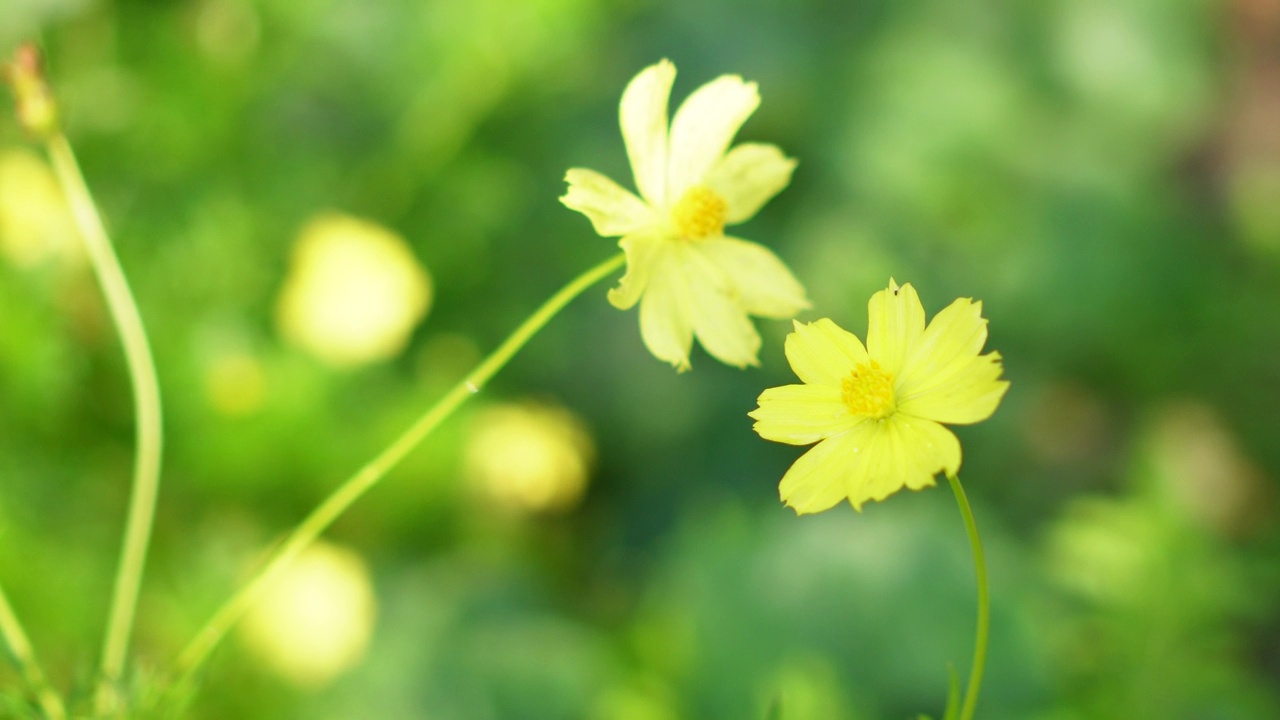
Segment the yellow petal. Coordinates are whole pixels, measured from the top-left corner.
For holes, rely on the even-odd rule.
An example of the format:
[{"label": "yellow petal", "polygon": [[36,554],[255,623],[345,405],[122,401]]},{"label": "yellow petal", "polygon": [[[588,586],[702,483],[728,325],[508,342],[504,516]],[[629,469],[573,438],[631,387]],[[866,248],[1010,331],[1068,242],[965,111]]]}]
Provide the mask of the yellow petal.
[{"label": "yellow petal", "polygon": [[795,445],[811,444],[845,431],[862,420],[851,415],[842,401],[840,388],[826,385],[788,385],[765,390],[758,398],[759,407],[748,414],[757,421],[752,427],[763,439]]},{"label": "yellow petal", "polygon": [[671,125],[667,196],[668,202],[679,198],[688,187],[702,182],[710,169],[725,152],[737,131],[759,104],[759,97],[755,83],[745,83],[740,76],[724,75],[706,84],[690,95],[676,112]]},{"label": "yellow petal", "polygon": [[681,372],[690,368],[688,357],[693,337],[693,323],[685,279],[677,263],[673,262],[671,253],[659,253],[654,264],[647,289],[640,300],[640,321],[642,338],[647,348],[658,358],[672,364]]},{"label": "yellow petal", "polygon": [[640,233],[627,236],[620,240],[619,245],[626,255],[627,269],[617,288],[610,289],[608,293],[608,301],[619,309],[625,310],[635,305],[648,286],[659,253],[663,247],[664,239],[656,235]]},{"label": "yellow petal", "polygon": [[678,260],[673,263],[684,269],[695,335],[708,354],[725,363],[739,368],[758,364],[757,356],[761,341],[737,295],[735,287],[723,270],[709,261],[700,252],[687,245],[678,245]]},{"label": "yellow petal", "polygon": [[931,420],[912,416],[900,412],[886,420],[886,424],[892,427],[898,438],[899,445],[907,458],[909,469],[904,479],[905,487],[915,490],[934,485],[937,473],[954,474],[959,472],[962,456],[961,447],[958,439],[953,432],[944,426]]},{"label": "yellow petal", "polygon": [[731,282],[739,304],[748,314],[781,319],[790,318],[810,306],[805,296],[804,288],[777,256],[761,245],[730,237],[708,239],[690,247],[719,268]]},{"label": "yellow petal", "polygon": [[978,356],[987,338],[987,322],[981,315],[981,303],[963,297],[957,300],[933,318],[908,357],[899,379],[899,407],[902,411],[943,422],[967,424],[984,420],[993,413],[1008,386],[1007,382],[998,380],[1001,373],[1000,356],[996,353]]},{"label": "yellow petal", "polygon": [[928,386],[942,381],[961,366],[973,360],[980,352],[987,338],[987,322],[981,315],[981,303],[967,298],[960,298],[936,315],[930,322],[902,368],[900,378],[903,383],[915,386]]},{"label": "yellow petal", "polygon": [[667,127],[669,94],[676,74],[675,66],[666,59],[643,70],[629,83],[623,94],[620,106],[620,124],[629,159],[640,195],[652,205],[660,205],[665,201],[666,187],[668,141]]},{"label": "yellow petal", "polygon": [[848,496],[846,478],[850,465],[857,459],[852,446],[846,442],[847,434],[823,440],[803,455],[794,463],[781,480],[779,490],[782,501],[800,514],[817,513],[832,507]]},{"label": "yellow petal", "polygon": [[915,289],[909,284],[900,287],[891,279],[889,288],[875,293],[869,303],[869,323],[867,337],[867,348],[870,355],[887,371],[896,376],[901,372],[908,354],[925,327],[924,311]]},{"label": "yellow petal", "polygon": [[728,204],[726,222],[730,224],[740,223],[752,217],[764,204],[788,185],[796,164],[796,160],[785,157],[779,148],[770,144],[746,143],[735,147],[714,164],[704,180],[704,184],[717,192]]},{"label": "yellow petal", "polygon": [[809,324],[794,322],[794,332],[788,335],[785,342],[785,354],[793,370],[801,380],[808,384],[825,385],[839,389],[843,381],[858,364],[868,362],[867,351],[857,337],[843,330],[829,319],[824,318]]},{"label": "yellow petal", "polygon": [[576,168],[568,170],[565,180],[569,185],[567,193],[559,199],[564,205],[587,216],[597,233],[605,237],[620,236],[653,224],[653,215],[649,207],[634,195],[604,175],[589,169]]},{"label": "yellow petal", "polygon": [[841,438],[853,459],[846,475],[846,492],[853,507],[860,510],[865,502],[882,500],[903,487],[919,489],[935,484],[934,476],[940,472],[958,472],[961,457],[959,441],[948,429],[934,422],[897,413],[883,421],[864,422],[855,426]]},{"label": "yellow petal", "polygon": [[898,401],[898,411],[940,422],[955,424],[972,424],[989,418],[995,411],[1009,386],[1009,381],[999,380],[1002,370],[999,353],[993,352],[985,355],[972,358],[943,382],[923,391],[910,388]]}]

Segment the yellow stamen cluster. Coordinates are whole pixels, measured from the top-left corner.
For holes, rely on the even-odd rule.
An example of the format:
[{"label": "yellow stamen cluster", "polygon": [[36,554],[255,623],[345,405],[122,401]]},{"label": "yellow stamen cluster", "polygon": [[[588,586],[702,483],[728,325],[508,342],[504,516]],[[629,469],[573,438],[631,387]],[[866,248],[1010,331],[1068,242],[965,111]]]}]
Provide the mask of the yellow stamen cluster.
[{"label": "yellow stamen cluster", "polygon": [[893,376],[872,359],[869,364],[859,364],[842,383],[842,400],[852,414],[881,420],[894,412],[896,405],[893,389]]},{"label": "yellow stamen cluster", "polygon": [[681,238],[688,240],[699,240],[722,235],[727,215],[727,203],[719,194],[707,187],[699,185],[688,189],[672,209],[672,217],[676,228]]}]

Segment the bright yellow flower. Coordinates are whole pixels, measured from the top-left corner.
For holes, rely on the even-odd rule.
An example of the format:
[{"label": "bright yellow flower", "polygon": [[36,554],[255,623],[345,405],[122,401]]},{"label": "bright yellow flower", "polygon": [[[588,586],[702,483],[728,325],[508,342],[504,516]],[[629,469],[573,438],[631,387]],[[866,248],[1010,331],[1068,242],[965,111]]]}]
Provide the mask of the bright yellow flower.
[{"label": "bright yellow flower", "polygon": [[957,474],[961,463],[960,441],[941,423],[970,424],[985,420],[994,412],[1010,383],[1000,379],[1002,368],[999,352],[979,355],[987,337],[987,322],[981,315],[981,303],[959,298],[926,325],[923,308],[912,285],[900,286],[891,280],[888,289],[875,294],[870,301],[867,346],[826,318],[809,324],[795,323],[795,331],[786,338],[785,352],[793,370],[805,384],[766,389],[759,397],[754,429],[764,439],[798,445],[818,443],[791,466],[780,483],[781,499],[799,514],[820,512],[847,498],[857,511],[868,500],[881,500],[905,486],[914,490],[933,485],[936,473]]},{"label": "bright yellow flower", "polygon": [[711,356],[737,367],[756,364],[760,339],[747,315],[787,319],[809,306],[802,286],[772,252],[757,244],[724,235],[724,227],[746,221],[788,184],[796,163],[770,144],[746,143],[728,149],[735,133],[760,103],[756,85],[733,75],[722,76],[696,90],[677,110],[668,130],[668,99],[676,71],[673,64],[665,60],[640,72],[625,89],[620,106],[620,125],[640,197],[593,170],[574,168],[567,172],[568,191],[560,201],[589,218],[600,236],[619,237],[627,259],[627,272],[608,298],[615,307],[626,310],[639,302],[642,338],[652,354],[682,370],[689,368],[689,353],[694,335]]}]

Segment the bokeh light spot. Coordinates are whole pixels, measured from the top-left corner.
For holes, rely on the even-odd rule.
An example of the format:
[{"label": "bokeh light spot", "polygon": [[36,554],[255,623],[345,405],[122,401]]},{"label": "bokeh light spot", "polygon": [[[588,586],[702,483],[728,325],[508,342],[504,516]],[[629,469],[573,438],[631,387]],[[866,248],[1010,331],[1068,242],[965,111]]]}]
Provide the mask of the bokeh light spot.
[{"label": "bokeh light spot", "polygon": [[508,404],[489,408],[478,415],[465,451],[465,466],[469,480],[482,495],[515,512],[534,512],[564,510],[575,506],[584,493],[595,451],[590,435],[581,421],[566,409],[542,404]]},{"label": "bokeh light spot", "polygon": [[0,252],[18,267],[31,268],[55,258],[82,258],[69,208],[52,171],[44,161],[28,150],[15,148],[0,152]]},{"label": "bokeh light spot", "polygon": [[373,631],[376,604],[369,571],[363,559],[354,552],[330,543],[318,542],[299,556],[271,585],[262,599],[249,610],[240,626],[241,639],[253,656],[284,678],[301,687],[316,688],[326,684],[361,661],[366,653]]},{"label": "bokeh light spot", "polygon": [[277,301],[277,327],[286,341],[335,367],[352,367],[393,357],[403,350],[414,327],[421,321],[430,306],[432,286],[428,272],[417,262],[406,242],[399,236],[371,222],[337,214],[323,214],[307,224],[296,241],[287,278]]},{"label": "bokeh light spot", "polygon": [[261,408],[266,394],[266,377],[262,365],[257,358],[247,352],[229,352],[213,357],[205,371],[205,391],[211,406],[223,415],[235,417],[253,414]]}]

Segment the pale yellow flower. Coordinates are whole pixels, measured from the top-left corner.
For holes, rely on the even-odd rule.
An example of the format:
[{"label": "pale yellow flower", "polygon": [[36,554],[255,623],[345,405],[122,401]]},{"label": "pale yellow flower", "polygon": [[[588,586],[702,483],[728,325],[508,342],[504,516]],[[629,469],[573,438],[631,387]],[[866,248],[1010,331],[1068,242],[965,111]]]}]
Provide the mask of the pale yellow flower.
[{"label": "pale yellow flower", "polygon": [[296,240],[288,273],[277,300],[276,312],[277,324],[284,339],[332,366],[348,368],[395,357],[407,344],[414,329],[427,313],[432,300],[432,284],[428,272],[417,260],[408,244],[400,235],[370,221],[335,213],[322,213],[307,223]]},{"label": "pale yellow flower", "polygon": [[746,221],[788,184],[796,163],[772,144],[746,143],[728,148],[736,132],[760,103],[756,85],[733,75],[722,76],[694,91],[677,110],[668,130],[668,99],[676,71],[673,64],[665,60],[642,71],[626,87],[620,105],[620,123],[639,197],[594,170],[577,168],[567,171],[568,190],[560,201],[589,218],[598,234],[607,237],[620,236],[619,246],[626,252],[627,272],[608,298],[615,307],[626,310],[639,302],[642,338],[652,354],[682,370],[689,368],[689,353],[695,336],[711,356],[737,367],[756,364],[760,339],[748,315],[787,319],[809,306],[802,286],[773,253],[760,245],[724,235],[724,227]]},{"label": "pale yellow flower", "polygon": [[797,322],[785,345],[787,359],[804,384],[765,389],[752,413],[757,433],[765,439],[796,445],[817,444],[790,467],[779,485],[782,500],[799,514],[823,511],[846,499],[858,510],[868,500],[881,500],[903,487],[918,489],[935,484],[936,473],[957,474],[962,460],[959,439],[941,423],[971,425],[992,415],[1010,384],[1000,378],[1002,367],[999,352],[979,355],[987,337],[987,322],[981,315],[981,303],[965,298],[957,299],[926,326],[923,308],[912,285],[900,286],[891,280],[888,289],[876,293],[870,301],[867,346],[826,318],[807,324]]},{"label": "pale yellow flower", "polygon": [[518,513],[554,512],[569,509],[579,502],[585,492],[595,451],[590,433],[579,418],[564,408],[540,403],[513,403],[494,406],[479,413],[464,449],[463,461],[467,476],[484,496],[505,508]]},{"label": "pale yellow flower", "polygon": [[363,661],[373,635],[377,602],[368,565],[360,555],[344,547],[318,540],[271,582],[269,591],[249,609],[240,625],[240,637],[255,658],[299,687],[321,688]]}]

